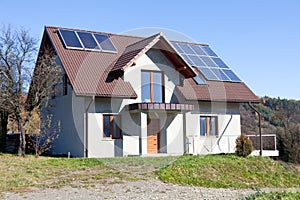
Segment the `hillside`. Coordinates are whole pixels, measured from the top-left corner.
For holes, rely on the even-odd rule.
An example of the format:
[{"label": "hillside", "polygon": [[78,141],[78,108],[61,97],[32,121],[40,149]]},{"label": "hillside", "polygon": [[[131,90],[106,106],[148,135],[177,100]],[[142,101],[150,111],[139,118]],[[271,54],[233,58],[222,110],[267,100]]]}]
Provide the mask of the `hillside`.
[{"label": "hillside", "polygon": [[[300,163],[300,100],[291,100],[276,98],[271,98],[266,96],[266,97],[261,98],[261,103],[254,106],[258,109],[262,116],[262,134],[268,134],[272,133],[277,135],[277,147],[280,152],[280,158],[285,161],[294,162]],[[258,117],[251,109],[247,104],[242,104],[240,108],[241,115],[242,133],[249,134],[258,133]]]},{"label": "hillside", "polygon": [[[299,125],[300,123],[300,101],[295,100],[291,100],[276,98],[271,98],[266,96],[261,98],[261,104],[255,105],[256,108],[261,112],[262,116],[262,133],[277,133],[279,128],[280,130],[284,125],[281,117],[286,117],[286,120],[290,120],[291,123],[295,123]],[[258,118],[247,104],[243,104],[240,108],[241,113],[242,127],[242,133],[258,132]]]},{"label": "hillside", "polygon": [[289,164],[282,162],[275,161],[267,157],[249,157],[245,158],[232,155],[209,155],[203,156],[199,155],[197,156],[185,155],[180,157],[170,165],[158,170],[157,174],[162,181],[185,185],[193,185],[205,187],[222,188],[263,188],[267,187],[274,188],[281,188],[298,187],[300,183],[300,173],[295,165]]}]

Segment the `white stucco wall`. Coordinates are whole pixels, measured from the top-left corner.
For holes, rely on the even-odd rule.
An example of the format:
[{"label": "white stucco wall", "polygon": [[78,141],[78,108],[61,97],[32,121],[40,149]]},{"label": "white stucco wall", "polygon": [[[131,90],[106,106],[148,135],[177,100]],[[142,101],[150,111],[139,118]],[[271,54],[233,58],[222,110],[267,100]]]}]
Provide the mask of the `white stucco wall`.
[{"label": "white stucco wall", "polygon": [[[188,148],[189,153],[203,154],[220,153],[233,153],[235,150],[235,141],[237,137],[241,134],[240,119],[239,108],[239,104],[233,104],[215,103],[213,105],[206,103],[200,103],[198,109],[186,115],[188,125],[187,126],[186,132],[189,143]],[[200,116],[213,116],[217,117],[217,125],[218,137],[200,137]]]},{"label": "white stucco wall", "polygon": [[184,152],[184,143],[183,124],[183,114],[176,114],[178,115],[173,115],[172,118],[168,118],[173,120],[168,121],[169,124],[166,131],[167,137],[167,153],[170,154],[183,154]]},{"label": "white stucco wall", "polygon": [[[53,123],[60,122],[60,131],[58,139],[54,141],[52,150],[51,151],[52,154],[63,154],[67,155],[70,151],[71,156],[78,157],[84,157],[84,111],[85,97],[76,97],[72,90],[72,88],[68,85],[68,95],[64,96],[57,97],[49,102],[53,105],[45,111],[45,109],[41,110],[43,115],[51,113],[53,116],[53,120],[52,118]],[[52,128],[57,129],[57,126]]]}]

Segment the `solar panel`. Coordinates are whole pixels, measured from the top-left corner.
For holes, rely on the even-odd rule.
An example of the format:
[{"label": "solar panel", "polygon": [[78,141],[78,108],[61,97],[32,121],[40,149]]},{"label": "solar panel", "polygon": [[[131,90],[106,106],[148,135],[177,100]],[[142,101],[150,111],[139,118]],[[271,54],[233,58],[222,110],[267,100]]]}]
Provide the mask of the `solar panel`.
[{"label": "solar panel", "polygon": [[195,52],[191,49],[193,48],[189,47],[189,45],[184,43],[177,43],[179,47],[180,45],[181,49],[185,52],[183,53],[190,54],[195,54]]},{"label": "solar panel", "polygon": [[206,53],[210,56],[213,56],[218,57],[211,49],[209,46],[204,46],[202,47]]},{"label": "solar panel", "polygon": [[233,81],[237,82],[241,82],[241,81],[235,73],[231,70],[229,70],[223,69],[223,72]]},{"label": "solar panel", "polygon": [[224,68],[230,68],[219,58],[212,57],[213,61],[219,66],[217,67]]},{"label": "solar panel", "polygon": [[172,44],[175,48],[180,54],[184,53],[182,49],[179,47],[177,43],[172,43]]},{"label": "solar panel", "polygon": [[116,53],[117,51],[113,43],[107,34],[100,34],[88,32],[81,31],[77,31],[60,29],[61,30],[58,30],[60,36],[66,48],[76,49],[89,50],[93,50]]},{"label": "solar panel", "polygon": [[204,66],[213,67],[217,67],[217,65],[211,60],[212,59],[206,56],[200,56],[200,57],[204,62],[205,63],[207,64]]},{"label": "solar panel", "polygon": [[218,78],[219,79],[223,81],[229,81],[230,79],[223,73],[221,69],[215,68],[211,68],[211,69]]},{"label": "solar panel", "polygon": [[190,59],[188,55],[184,54],[182,54],[182,55],[185,60],[186,61],[187,61],[190,66],[195,66],[195,65],[191,59]]},{"label": "solar panel", "polygon": [[193,44],[177,42],[172,42],[172,44],[176,50],[177,50],[190,66],[196,66],[207,80],[216,80],[236,82],[241,82],[241,81],[236,74],[232,72],[228,66],[223,62],[221,58],[217,56],[215,52],[208,46],[197,44]]},{"label": "solar panel", "polygon": [[196,66],[206,66],[206,65],[198,56],[194,55],[189,55],[188,57],[191,59]]},{"label": "solar panel", "polygon": [[200,46],[196,45],[190,45],[193,50],[194,50],[197,55],[207,55],[205,53]]},{"label": "solar panel", "polygon": [[194,78],[193,76],[194,81],[199,85],[205,85],[206,84],[203,79],[199,76],[195,76]]},{"label": "solar panel", "polygon": [[62,39],[65,46],[65,47],[70,48],[83,48],[81,43],[79,39],[76,34],[76,32],[69,30],[59,30],[59,33]]},{"label": "solar panel", "polygon": [[94,35],[100,46],[102,50],[112,52],[117,52],[116,48],[115,47],[107,34],[94,34]]},{"label": "solar panel", "polygon": [[84,48],[89,49],[94,49],[98,50],[100,49],[92,34],[87,32],[77,32],[78,35],[84,47]]},{"label": "solar panel", "polygon": [[205,67],[198,67],[199,70],[205,77],[206,78],[209,80],[219,80],[218,78],[209,68]]}]

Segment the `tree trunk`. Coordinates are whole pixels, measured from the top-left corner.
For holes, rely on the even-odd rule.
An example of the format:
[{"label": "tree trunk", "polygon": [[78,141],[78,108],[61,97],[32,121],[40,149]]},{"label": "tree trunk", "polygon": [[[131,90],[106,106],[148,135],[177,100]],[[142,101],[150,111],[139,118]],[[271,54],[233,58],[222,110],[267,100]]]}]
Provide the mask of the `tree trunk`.
[{"label": "tree trunk", "polygon": [[1,111],[0,114],[1,116],[0,121],[1,125],[0,130],[0,152],[5,152],[6,142],[7,128],[8,120],[8,116],[7,112],[3,111]]},{"label": "tree trunk", "polygon": [[23,156],[25,156],[25,152],[26,144],[25,134],[22,124],[22,117],[21,119],[20,115],[17,116],[18,127],[20,135],[19,140],[18,155],[19,156],[25,157]]}]

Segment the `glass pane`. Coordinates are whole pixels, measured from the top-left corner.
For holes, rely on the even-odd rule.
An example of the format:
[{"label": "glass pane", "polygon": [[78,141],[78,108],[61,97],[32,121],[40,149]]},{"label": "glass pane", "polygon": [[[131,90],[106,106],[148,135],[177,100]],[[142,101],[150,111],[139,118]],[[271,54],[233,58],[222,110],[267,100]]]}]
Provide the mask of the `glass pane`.
[{"label": "glass pane", "polygon": [[206,65],[198,56],[194,55],[190,55],[189,57],[193,62],[196,66],[206,66]]},{"label": "glass pane", "polygon": [[214,67],[218,67],[217,66],[209,57],[204,56],[200,56],[201,59],[205,62],[206,66]]},{"label": "glass pane", "polygon": [[141,92],[142,102],[151,102],[150,89],[150,72],[141,72]]},{"label": "glass pane", "polygon": [[179,47],[177,43],[172,42],[172,44],[179,53],[184,53],[180,47]]},{"label": "glass pane", "polygon": [[120,124],[120,116],[115,115],[114,117],[113,124],[113,139],[120,139],[121,137],[121,131],[119,126]]},{"label": "glass pane", "polygon": [[181,43],[177,43],[183,50],[186,54],[195,54],[195,52],[190,48],[188,44]]},{"label": "glass pane", "polygon": [[188,55],[182,54],[181,54],[185,61],[191,66],[195,66],[195,65],[191,60]]},{"label": "glass pane", "polygon": [[209,120],[210,128],[210,135],[213,136],[217,135],[216,132],[216,118],[214,117],[209,117],[210,122]]},{"label": "glass pane", "polygon": [[220,58],[216,58],[212,57],[213,61],[219,66],[217,67],[224,68],[229,68]]},{"label": "glass pane", "polygon": [[94,35],[100,46],[103,50],[116,52],[117,51],[112,42],[108,36],[109,35],[103,34],[94,34]]},{"label": "glass pane", "polygon": [[206,117],[200,117],[200,136],[206,136]]},{"label": "glass pane", "polygon": [[198,85],[205,85],[206,84],[203,79],[199,76],[197,76],[193,77],[193,78]]},{"label": "glass pane", "polygon": [[103,115],[103,124],[104,122],[103,126],[104,130],[103,129],[104,135],[104,137],[110,137],[110,116],[108,115]]},{"label": "glass pane", "polygon": [[162,73],[158,72],[152,72],[153,76],[153,85],[154,91],[153,96],[154,94],[153,98],[154,102],[161,103],[162,103],[163,99],[162,101]]},{"label": "glass pane", "polygon": [[210,68],[219,79],[225,81],[229,81],[230,80],[220,69],[216,68]]},{"label": "glass pane", "polygon": [[217,57],[217,56],[212,50],[209,46],[204,46],[202,47],[209,56],[213,56]]},{"label": "glass pane", "polygon": [[190,45],[192,48],[197,54],[198,55],[206,55],[204,51],[202,50],[200,46],[196,45]]},{"label": "glass pane", "polygon": [[92,34],[87,32],[77,32],[78,35],[85,48],[90,49],[99,49],[99,48]]},{"label": "glass pane", "polygon": [[198,68],[199,70],[204,76],[207,80],[219,80],[216,76],[209,68],[204,67],[200,67]]},{"label": "glass pane", "polygon": [[82,48],[82,46],[75,32],[74,31],[66,30],[59,30],[59,32],[64,41],[66,47],[69,47]]},{"label": "glass pane", "polygon": [[223,71],[232,81],[237,82],[241,82],[241,81],[238,77],[233,71],[229,70],[227,70],[223,69]]}]

